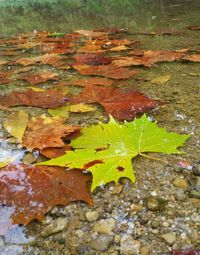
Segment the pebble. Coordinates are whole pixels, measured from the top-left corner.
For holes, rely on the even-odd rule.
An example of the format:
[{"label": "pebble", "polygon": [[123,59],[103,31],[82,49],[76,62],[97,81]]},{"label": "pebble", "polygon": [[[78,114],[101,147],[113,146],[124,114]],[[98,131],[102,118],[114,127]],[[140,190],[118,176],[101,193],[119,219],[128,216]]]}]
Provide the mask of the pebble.
[{"label": "pebble", "polygon": [[140,241],[136,240],[135,241],[131,235],[124,235],[126,236],[122,237],[120,244],[120,251],[121,253],[119,254],[126,255],[136,255],[140,254],[140,245],[141,247]]},{"label": "pebble", "polygon": [[167,243],[171,245],[176,241],[176,237],[175,233],[171,232],[161,235],[162,239]]},{"label": "pebble", "polygon": [[132,212],[137,212],[142,210],[143,208],[143,206],[139,204],[132,204],[130,210]]},{"label": "pebble", "polygon": [[90,222],[96,221],[99,217],[99,213],[96,211],[89,211],[85,213],[85,215],[86,219]]},{"label": "pebble", "polygon": [[187,197],[183,190],[177,190],[177,193],[176,191],[175,196],[176,200],[181,201],[183,201],[187,199]]},{"label": "pebble", "polygon": [[60,218],[53,220],[50,224],[43,228],[43,230],[42,230],[40,235],[43,237],[47,237],[49,236],[60,232],[66,228],[67,228],[68,224],[68,219],[64,218]]},{"label": "pebble", "polygon": [[108,249],[112,242],[113,242],[114,238],[112,235],[104,234],[99,234],[90,244],[90,246],[91,248],[96,250],[99,251],[104,251]]},{"label": "pebble", "polygon": [[152,220],[151,223],[151,227],[154,228],[158,228],[160,226],[160,222],[155,220]]},{"label": "pebble", "polygon": [[193,198],[200,199],[200,191],[195,190],[191,190],[189,193],[189,197]]},{"label": "pebble", "polygon": [[148,209],[152,210],[153,211],[160,211],[164,209],[166,204],[166,201],[160,198],[151,196],[152,197],[147,198],[147,205]]},{"label": "pebble", "polygon": [[141,247],[140,251],[141,255],[149,255],[150,254],[150,250],[149,246],[145,246]]},{"label": "pebble", "polygon": [[200,176],[200,166],[198,165],[196,166],[194,166],[192,170],[193,174],[197,176]]},{"label": "pebble", "polygon": [[119,185],[114,186],[111,192],[111,194],[115,195],[116,194],[120,194],[121,193],[123,189],[123,185],[117,184]]},{"label": "pebble", "polygon": [[183,178],[178,177],[174,179],[173,184],[174,186],[185,190],[188,188],[188,181],[187,180]]},{"label": "pebble", "polygon": [[98,222],[94,225],[94,231],[98,233],[107,234],[112,234],[112,230],[114,229],[116,224],[115,220],[111,218],[112,219],[107,219],[103,220],[103,219]]},{"label": "pebble", "polygon": [[28,153],[26,154],[25,155],[23,159],[23,163],[27,164],[31,164],[35,162],[36,160],[35,154],[34,156],[32,153]]}]

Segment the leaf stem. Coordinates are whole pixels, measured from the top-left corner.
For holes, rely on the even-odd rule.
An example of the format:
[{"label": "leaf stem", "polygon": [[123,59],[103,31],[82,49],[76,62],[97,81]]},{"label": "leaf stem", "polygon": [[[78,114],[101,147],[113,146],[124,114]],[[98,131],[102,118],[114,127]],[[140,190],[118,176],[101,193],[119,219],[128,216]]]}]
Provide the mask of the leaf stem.
[{"label": "leaf stem", "polygon": [[145,157],[152,160],[160,161],[166,163],[170,163],[168,161],[158,158],[154,157],[141,153],[139,153],[140,156]]}]

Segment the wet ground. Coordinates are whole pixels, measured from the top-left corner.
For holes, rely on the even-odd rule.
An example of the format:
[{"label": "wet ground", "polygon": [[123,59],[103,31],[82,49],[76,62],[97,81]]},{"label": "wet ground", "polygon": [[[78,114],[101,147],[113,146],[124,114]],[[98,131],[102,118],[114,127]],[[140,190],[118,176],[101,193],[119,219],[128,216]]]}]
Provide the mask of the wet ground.
[{"label": "wet ground", "polygon": [[[165,163],[137,157],[133,162],[136,175],[136,183],[132,184],[124,178],[118,186],[110,184],[103,188],[96,189],[92,196],[94,200],[94,208],[89,208],[85,203],[75,203],[65,207],[56,207],[48,214],[43,222],[34,222],[25,227],[18,227],[8,232],[6,236],[0,238],[0,254],[16,255],[21,254],[27,255],[88,254],[113,254],[136,254],[149,255],[169,254],[174,249],[184,249],[191,248],[200,250],[200,155],[200,78],[200,63],[175,62],[173,63],[161,63],[149,69],[141,67],[138,77],[143,79],[130,79],[127,83],[123,82],[121,86],[134,87],[152,98],[159,99],[168,103],[154,111],[147,113],[161,126],[175,132],[193,134],[184,148],[185,154],[180,156],[170,156],[162,155],[162,159],[170,163]],[[200,49],[200,31],[191,31],[186,28],[191,25],[200,25],[200,1],[122,1],[79,1],[58,1],[46,1],[42,4],[38,2],[24,5],[23,1],[12,2],[2,1],[0,20],[1,24],[0,33],[2,37],[8,37],[35,30],[47,30],[53,32],[70,32],[76,29],[94,29],[112,27],[118,27],[127,29],[129,33],[126,37],[140,41],[142,49],[165,49],[174,50],[188,48],[192,50]],[[69,120],[70,124],[96,122],[97,118],[105,118],[100,110],[96,115],[72,116]],[[170,29],[186,31],[184,33],[172,36],[154,35],[142,35],[137,32],[161,31]],[[11,152],[23,154],[23,151],[16,149],[15,145],[2,143],[0,148],[1,156],[5,156]],[[151,79],[167,74],[171,74],[170,80],[163,85],[152,84]],[[13,90],[20,90],[21,83],[17,82],[8,86],[1,85],[1,93]],[[29,107],[30,115],[39,115],[44,111]],[[178,166],[170,162],[187,160],[190,165]],[[0,110],[1,119],[6,117],[7,111]],[[2,127],[1,134],[1,139],[5,138],[6,134]]]}]

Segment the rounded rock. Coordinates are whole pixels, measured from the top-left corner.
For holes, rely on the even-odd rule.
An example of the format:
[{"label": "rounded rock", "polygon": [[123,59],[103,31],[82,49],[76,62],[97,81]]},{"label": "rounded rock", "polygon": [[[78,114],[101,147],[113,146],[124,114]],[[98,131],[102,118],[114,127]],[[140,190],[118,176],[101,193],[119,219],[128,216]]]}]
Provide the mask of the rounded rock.
[{"label": "rounded rock", "polygon": [[92,222],[96,221],[99,217],[99,213],[96,211],[89,211],[85,213],[85,218],[86,216],[87,221]]},{"label": "rounded rock", "polygon": [[140,245],[141,247],[140,241],[136,240],[135,241],[131,235],[127,235],[123,237],[122,238],[120,244],[120,251],[121,253],[119,254],[126,255],[136,255],[140,254]]},{"label": "rounded rock", "polygon": [[100,234],[90,243],[90,247],[95,250],[100,251],[106,251],[109,247],[113,241],[114,239],[115,238],[111,235],[105,234]]},{"label": "rounded rock", "polygon": [[176,234],[172,232],[171,232],[161,235],[162,238],[167,244],[172,245],[176,240]]},{"label": "rounded rock", "polygon": [[180,188],[186,190],[188,187],[188,181],[186,179],[182,178],[178,178],[180,177],[176,178],[175,178],[173,182],[173,185],[178,188]]}]

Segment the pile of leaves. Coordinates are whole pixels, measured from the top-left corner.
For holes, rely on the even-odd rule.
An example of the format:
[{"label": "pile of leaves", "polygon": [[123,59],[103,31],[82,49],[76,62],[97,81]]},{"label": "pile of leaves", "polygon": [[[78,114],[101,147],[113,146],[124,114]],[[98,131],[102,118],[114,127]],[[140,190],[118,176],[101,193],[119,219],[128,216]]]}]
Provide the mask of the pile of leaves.
[{"label": "pile of leaves", "polygon": [[[159,100],[152,99],[133,88],[121,88],[122,81],[138,75],[140,66],[149,68],[159,62],[188,61],[200,62],[199,54],[192,54],[187,50],[168,51],[160,50],[154,51],[140,49],[137,41],[124,38],[125,32],[119,29],[109,29],[100,31],[79,30],[69,34],[38,32],[9,39],[0,39],[0,50],[2,58],[0,62],[0,83],[3,89],[17,82],[19,90],[0,95],[0,108],[6,112],[12,111],[3,121],[4,128],[7,132],[7,139],[14,138],[17,145],[29,152],[46,157],[47,161],[38,162],[40,157],[35,160],[34,164],[26,164],[12,158],[7,158],[0,162],[0,185],[1,189],[0,200],[1,205],[0,212],[5,218],[5,224],[0,229],[1,235],[13,224],[27,224],[35,219],[42,220],[45,214],[57,205],[66,205],[73,201],[84,201],[90,205],[93,204],[90,194],[90,185],[92,190],[109,182],[118,182],[120,178],[125,177],[134,182],[135,178],[131,160],[138,155],[148,157],[145,153],[152,152],[169,153],[181,153],[177,148],[183,145],[190,135],[181,135],[171,132],[159,127],[143,113],[164,104]],[[100,109],[109,119],[108,123],[100,122],[96,125],[84,126],[66,124],[68,119],[73,114],[78,113],[82,114],[95,112]],[[29,106],[43,109],[43,115],[29,116]],[[151,81],[156,84],[167,82],[171,77],[167,76]],[[82,88],[80,93],[73,94],[74,87]],[[23,110],[16,108],[19,106],[26,106]],[[143,117],[138,118],[138,114]]]}]

